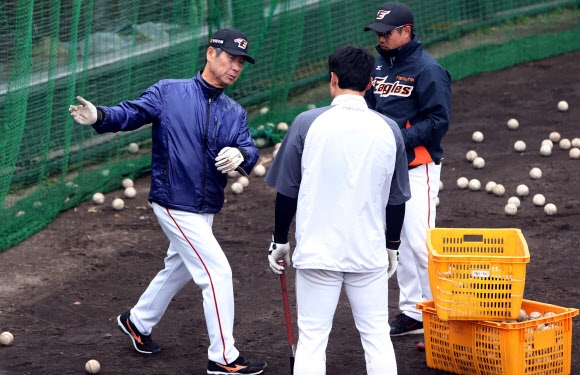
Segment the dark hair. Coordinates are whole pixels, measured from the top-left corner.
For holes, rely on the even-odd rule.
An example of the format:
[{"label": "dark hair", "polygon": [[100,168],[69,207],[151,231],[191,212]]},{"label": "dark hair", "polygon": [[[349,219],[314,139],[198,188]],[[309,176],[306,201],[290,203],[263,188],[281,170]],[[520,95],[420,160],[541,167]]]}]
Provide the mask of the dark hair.
[{"label": "dark hair", "polygon": [[338,86],[342,89],[347,89],[361,92],[365,91],[371,77],[374,66],[374,58],[369,52],[358,46],[348,45],[340,47],[333,52],[328,59],[329,73],[334,72],[337,76],[339,81]]}]

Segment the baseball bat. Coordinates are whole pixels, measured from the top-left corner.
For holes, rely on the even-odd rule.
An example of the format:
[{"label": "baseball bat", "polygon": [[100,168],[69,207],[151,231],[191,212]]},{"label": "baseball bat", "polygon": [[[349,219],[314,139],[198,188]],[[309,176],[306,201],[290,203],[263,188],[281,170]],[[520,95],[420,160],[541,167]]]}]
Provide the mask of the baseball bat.
[{"label": "baseball bat", "polygon": [[[288,342],[290,354],[290,373],[293,374],[294,367],[295,353],[295,345],[293,329],[289,303],[287,286],[285,269],[280,276],[281,287],[284,306],[286,327],[287,328]],[[282,261],[278,263],[285,267],[286,263]]]}]

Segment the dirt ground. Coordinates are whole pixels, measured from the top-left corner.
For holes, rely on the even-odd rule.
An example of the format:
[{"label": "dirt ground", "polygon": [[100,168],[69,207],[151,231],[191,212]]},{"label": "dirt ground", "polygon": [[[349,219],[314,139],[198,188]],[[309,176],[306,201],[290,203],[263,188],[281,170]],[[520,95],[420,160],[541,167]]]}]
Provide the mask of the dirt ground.
[{"label": "dirt ground", "polygon": [[[132,306],[161,267],[168,243],[147,203],[149,175],[136,180],[137,198],[126,201],[126,208],[118,213],[109,206],[113,198],[122,195],[122,189],[106,194],[106,205],[95,207],[92,202],[85,202],[73,210],[61,213],[53,223],[26,241],[0,254],[0,331],[11,331],[15,338],[12,346],[0,347],[0,374],[82,374],[86,360],[94,358],[101,362],[103,374],[205,374],[208,343],[199,289],[191,282],[178,294],[152,335],[164,350],[154,356],[141,356],[134,351],[129,340],[116,326],[116,316]],[[559,131],[562,137],[572,139],[580,136],[580,53],[573,53],[453,82],[453,120],[444,142],[445,155],[442,172],[443,188],[437,212],[437,227],[521,228],[529,247],[531,259],[528,265],[524,298],[565,307],[580,308],[580,289],[576,278],[580,269],[580,160],[573,160],[555,144],[551,157],[542,157],[539,153],[540,143],[553,131]],[[274,190],[259,177],[251,176],[249,187],[240,195],[234,195],[228,187],[225,207],[214,222],[215,234],[227,255],[233,268],[236,305],[235,335],[239,349],[247,356],[267,360],[267,374],[289,374],[288,349],[279,279],[269,271],[266,254],[273,225]],[[327,374],[365,374],[363,352],[347,301],[344,297],[338,306],[327,352]],[[400,375],[436,375],[445,373],[427,367],[425,354],[414,349],[418,335],[393,338]],[[455,183],[459,177],[480,180],[483,186],[491,180],[504,184],[507,193],[501,198],[482,191],[460,190]],[[530,190],[515,216],[506,216],[504,206],[519,184],[526,184]],[[542,193],[558,210],[555,216],[546,216],[542,208],[533,206],[532,195]],[[572,348],[572,374],[580,374],[580,336],[576,327]],[[469,149],[475,149],[486,162],[484,169],[474,169],[464,156]],[[389,288],[390,317],[397,314],[398,286],[393,278]],[[532,180],[527,173],[534,166],[544,171],[541,180]],[[524,140],[529,150],[520,154],[512,149],[516,140]],[[520,127],[510,131],[505,124],[509,118],[518,118]],[[571,108],[566,112],[559,112],[556,107],[558,100],[566,100]],[[471,136],[477,129],[485,135],[482,143],[472,143]],[[291,303],[294,308],[293,269],[288,275]],[[272,148],[261,150],[263,158],[270,158]]]}]

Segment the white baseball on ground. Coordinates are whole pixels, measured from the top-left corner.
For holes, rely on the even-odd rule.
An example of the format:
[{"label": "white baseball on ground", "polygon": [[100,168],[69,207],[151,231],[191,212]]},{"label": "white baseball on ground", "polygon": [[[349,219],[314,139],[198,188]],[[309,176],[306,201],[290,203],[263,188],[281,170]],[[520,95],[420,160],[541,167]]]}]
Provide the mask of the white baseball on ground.
[{"label": "white baseball on ground", "polygon": [[439,184],[439,191],[442,191],[444,189],[444,185],[442,181],[440,179]]},{"label": "white baseball on ground", "polygon": [[133,187],[127,187],[124,191],[124,196],[131,199],[135,197],[137,193],[135,188]]},{"label": "white baseball on ground", "polygon": [[571,146],[575,148],[580,148],[580,138],[573,138],[571,142]]},{"label": "white baseball on ground", "polygon": [[557,208],[554,204],[550,203],[549,203],[544,206],[544,212],[548,215],[555,215],[557,212]]},{"label": "white baseball on ground", "polygon": [[469,150],[466,154],[466,160],[470,161],[468,162],[473,162],[478,156],[477,152],[473,150]]},{"label": "white baseball on ground", "polygon": [[124,202],[121,198],[117,198],[112,201],[112,205],[113,209],[118,210],[122,210],[124,207]]},{"label": "white baseball on ground", "polygon": [[513,204],[518,208],[520,207],[521,203],[519,198],[514,196],[513,196],[508,199],[508,203],[512,203]]},{"label": "white baseball on ground", "polygon": [[438,206],[440,202],[440,200],[438,196],[437,196],[435,200],[436,206]]},{"label": "white baseball on ground", "polygon": [[575,147],[571,149],[570,149],[569,153],[569,157],[572,159],[579,159],[580,157],[580,149]]},{"label": "white baseball on ground", "polygon": [[131,153],[137,153],[139,150],[139,145],[136,143],[130,143],[128,147],[128,151]]},{"label": "white baseball on ground", "polygon": [[105,196],[102,193],[98,192],[93,195],[92,199],[95,204],[99,205],[103,204],[105,200]]},{"label": "white baseball on ground", "polygon": [[14,338],[12,334],[10,332],[6,331],[1,333],[0,334],[0,344],[4,346],[10,346],[13,342]]},{"label": "white baseball on ground", "polygon": [[93,359],[92,359],[88,361],[87,360],[85,367],[86,372],[90,374],[95,374],[99,373],[101,367],[99,362],[97,360]]},{"label": "white baseball on ground", "polygon": [[545,144],[540,147],[540,154],[543,156],[550,156],[552,151],[552,147],[550,145],[546,144]]},{"label": "white baseball on ground", "polygon": [[263,107],[258,111],[262,114],[265,114],[269,112],[269,107]]},{"label": "white baseball on ground", "polygon": [[279,149],[274,149],[272,152],[272,158],[275,158],[277,154],[278,150]]},{"label": "white baseball on ground", "polygon": [[492,181],[488,181],[485,187],[485,188],[488,193],[493,193],[493,188],[497,185],[496,182]]},{"label": "white baseball on ground", "polygon": [[551,147],[549,148],[553,148],[553,142],[549,139],[545,139],[541,142],[541,146],[548,145]]},{"label": "white baseball on ground", "polygon": [[278,130],[283,131],[287,131],[288,129],[288,124],[285,122],[280,122],[279,124],[278,122],[277,128]]},{"label": "white baseball on ground", "polygon": [[518,195],[521,197],[527,196],[529,193],[529,189],[525,184],[521,184],[517,186],[516,191],[517,195]]},{"label": "white baseball on ground", "polygon": [[243,192],[244,188],[242,184],[238,182],[233,182],[231,186],[231,190],[236,194],[240,194]]},{"label": "white baseball on ground", "polygon": [[505,193],[505,187],[501,184],[496,184],[493,189],[493,194],[497,196],[503,196]]},{"label": "white baseball on ground", "polygon": [[568,103],[565,101],[559,101],[557,105],[558,110],[561,111],[567,111],[569,108]]},{"label": "white baseball on ground", "polygon": [[122,182],[122,186],[125,188],[132,187],[134,186],[134,184],[133,180],[129,178],[124,178]]},{"label": "white baseball on ground", "polygon": [[546,199],[545,199],[544,195],[540,194],[535,194],[533,198],[533,201],[534,205],[539,206],[544,206],[545,204]]},{"label": "white baseball on ground", "polygon": [[555,143],[560,141],[561,137],[559,133],[554,131],[549,134],[549,140]]},{"label": "white baseball on ground", "polygon": [[473,164],[474,168],[478,169],[482,169],[485,165],[485,161],[482,157],[478,157],[473,160]]},{"label": "white baseball on ground", "polygon": [[570,139],[564,138],[560,140],[559,145],[560,149],[565,150],[569,150],[571,147],[571,141],[569,140]]},{"label": "white baseball on ground", "polygon": [[247,177],[243,176],[242,176],[238,178],[237,182],[239,182],[244,188],[248,186],[249,184],[249,179]]},{"label": "white baseball on ground", "polygon": [[522,152],[526,150],[526,145],[524,141],[520,140],[519,140],[514,143],[514,150],[518,152]]},{"label": "white baseball on ground", "polygon": [[542,172],[539,168],[535,167],[530,170],[529,174],[532,179],[538,179],[542,177]]},{"label": "white baseball on ground", "polygon": [[508,203],[505,207],[504,210],[506,214],[512,216],[516,214],[518,209],[516,205],[512,203]]},{"label": "white baseball on ground", "polygon": [[468,187],[469,181],[466,177],[460,177],[457,181],[457,186],[461,189],[465,189]]},{"label": "white baseball on ground", "polygon": [[475,131],[472,135],[472,140],[477,143],[478,143],[482,142],[484,138],[483,133],[479,131]]},{"label": "white baseball on ground", "polygon": [[277,142],[274,146],[274,149],[277,150],[280,148],[281,144],[281,142],[278,143]]},{"label": "white baseball on ground", "polygon": [[477,179],[471,179],[468,184],[469,189],[473,191],[477,191],[480,190],[481,186],[481,184],[479,180]]},{"label": "white baseball on ground", "polygon": [[516,119],[513,118],[508,120],[507,125],[510,130],[514,130],[518,128],[519,127],[519,123],[517,119]]},{"label": "white baseball on ground", "polygon": [[259,164],[254,167],[253,172],[256,176],[261,177],[265,175],[266,173],[266,169],[264,165],[260,164]]}]

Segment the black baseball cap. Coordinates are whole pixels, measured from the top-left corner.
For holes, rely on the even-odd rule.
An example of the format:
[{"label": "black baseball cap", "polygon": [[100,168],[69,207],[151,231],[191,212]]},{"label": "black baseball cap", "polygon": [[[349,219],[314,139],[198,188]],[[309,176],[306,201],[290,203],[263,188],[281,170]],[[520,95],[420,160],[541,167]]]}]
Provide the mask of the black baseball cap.
[{"label": "black baseball cap", "polygon": [[404,4],[396,2],[382,4],[376,16],[375,22],[364,28],[364,31],[372,30],[379,33],[385,33],[404,25],[412,25],[414,22],[413,14],[408,6]]},{"label": "black baseball cap", "polygon": [[255,60],[247,54],[248,44],[246,36],[238,30],[231,28],[219,29],[210,39],[209,45],[218,48],[220,48],[233,55],[243,56],[245,60],[255,65]]}]

